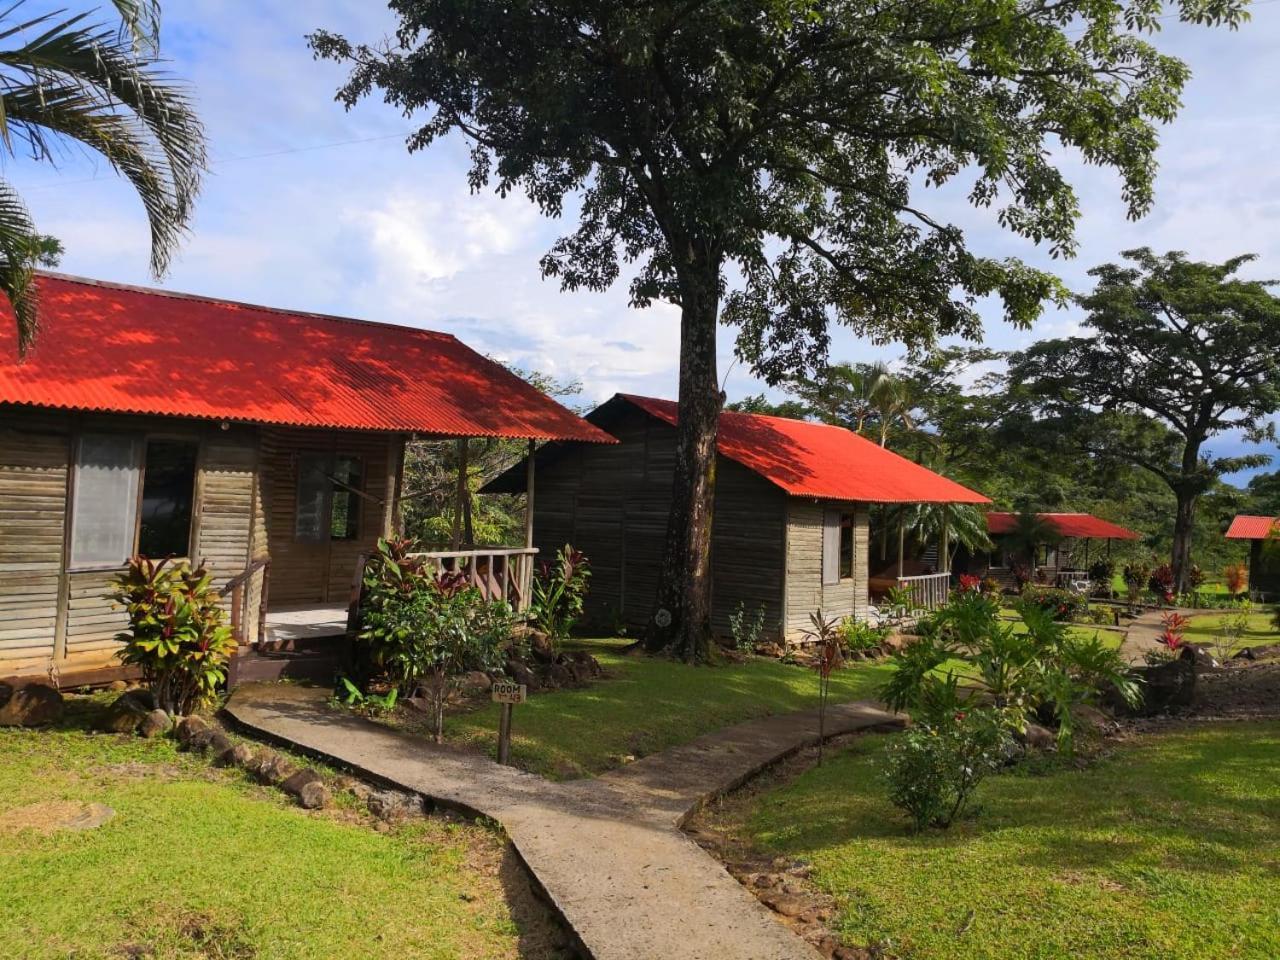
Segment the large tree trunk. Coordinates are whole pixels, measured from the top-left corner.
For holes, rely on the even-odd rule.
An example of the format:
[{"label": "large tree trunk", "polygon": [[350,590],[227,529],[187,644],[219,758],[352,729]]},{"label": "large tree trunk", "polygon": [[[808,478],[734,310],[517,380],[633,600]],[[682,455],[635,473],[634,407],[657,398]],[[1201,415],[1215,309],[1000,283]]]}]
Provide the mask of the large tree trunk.
[{"label": "large tree trunk", "polygon": [[681,346],[679,372],[679,417],[672,497],[655,609],[645,632],[645,647],[652,652],[666,651],[692,662],[711,658],[711,589],[710,562],[716,459],[715,455],[718,418],[723,399],[717,378],[716,347],[719,290],[718,265],[703,265],[682,278]]},{"label": "large tree trunk", "polygon": [[1177,593],[1185,593],[1189,587],[1188,578],[1191,565],[1191,540],[1198,493],[1180,489],[1175,491],[1177,503],[1172,545],[1171,565],[1174,578],[1174,588]]}]

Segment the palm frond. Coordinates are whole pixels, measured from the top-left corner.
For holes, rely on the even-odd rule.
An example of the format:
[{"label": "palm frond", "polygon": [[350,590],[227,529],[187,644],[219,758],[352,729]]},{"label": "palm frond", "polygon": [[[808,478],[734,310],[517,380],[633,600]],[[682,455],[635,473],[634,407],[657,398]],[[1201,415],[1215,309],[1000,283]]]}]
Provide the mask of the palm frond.
[{"label": "palm frond", "polygon": [[10,300],[16,319],[19,355],[23,355],[34,340],[37,330],[37,291],[34,281],[34,272],[41,255],[42,241],[21,198],[8,182],[0,180],[0,291]]},{"label": "palm frond", "polygon": [[[64,139],[75,141],[102,155],[134,188],[146,209],[151,235],[151,271],[161,277],[187,228],[206,165],[204,133],[184,87],[162,69],[153,45],[143,42],[158,30],[159,7],[156,0],[113,0],[123,19],[124,30],[87,22],[85,14],[46,13],[23,21],[13,15],[23,6],[21,1],[0,14],[0,143],[10,154],[22,149],[36,160],[51,160]],[[29,219],[18,218],[14,207],[4,211],[15,231],[9,239],[16,245],[0,251],[8,257],[12,283],[4,291],[22,292],[22,276],[30,287],[31,256],[22,256]],[[34,333],[34,318],[23,319],[33,301],[13,301],[20,325],[19,348],[24,352]],[[11,189],[10,203],[20,201]]]}]

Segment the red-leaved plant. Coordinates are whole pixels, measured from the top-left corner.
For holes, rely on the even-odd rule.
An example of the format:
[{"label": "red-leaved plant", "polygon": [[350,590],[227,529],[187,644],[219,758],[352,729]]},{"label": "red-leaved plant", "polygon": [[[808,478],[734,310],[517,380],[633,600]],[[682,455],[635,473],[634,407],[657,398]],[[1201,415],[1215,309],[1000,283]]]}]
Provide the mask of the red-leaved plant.
[{"label": "red-leaved plant", "polygon": [[1162,615],[1162,632],[1158,638],[1159,642],[1166,647],[1169,653],[1176,654],[1184,644],[1184,633],[1189,621],[1188,617],[1172,611]]},{"label": "red-leaved plant", "polygon": [[823,757],[823,744],[825,737],[825,716],[827,701],[829,696],[831,675],[844,662],[841,640],[840,621],[835,618],[826,618],[819,609],[809,615],[811,626],[803,631],[805,637],[816,642],[818,655],[815,665],[819,675],[819,735],[817,764],[821,765]]},{"label": "red-leaved plant", "polygon": [[1244,592],[1247,582],[1247,567],[1243,564],[1236,563],[1227,565],[1224,569],[1224,577],[1228,591],[1233,598]]},{"label": "red-leaved plant", "polygon": [[958,579],[958,589],[962,592],[978,592],[982,586],[982,577],[970,574],[961,574]]}]

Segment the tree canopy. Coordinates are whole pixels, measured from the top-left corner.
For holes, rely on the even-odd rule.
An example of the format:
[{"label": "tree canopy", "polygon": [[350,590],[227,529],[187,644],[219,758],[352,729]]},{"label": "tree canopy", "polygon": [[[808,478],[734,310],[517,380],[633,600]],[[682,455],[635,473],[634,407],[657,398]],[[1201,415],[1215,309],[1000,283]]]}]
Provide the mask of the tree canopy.
[{"label": "tree canopy", "polygon": [[1158,256],[1146,248],[1124,252],[1130,265],[1105,264],[1089,272],[1098,279],[1094,291],[1078,298],[1088,336],[1041,341],[1011,359],[1010,378],[1041,435],[1067,439],[1080,450],[1148,471],[1168,486],[1177,502],[1171,558],[1178,588],[1184,589],[1197,501],[1224,475],[1271,460],[1268,455],[1212,456],[1203,449],[1207,439],[1235,430],[1251,441],[1276,440],[1276,431],[1270,417],[1280,409],[1280,301],[1268,291],[1269,282],[1241,280],[1235,274],[1254,257],[1241,255],[1219,264],[1192,261],[1178,252]]},{"label": "tree canopy", "polygon": [[[604,289],[629,269],[632,304],[666,300],[681,306],[680,407],[672,509],[649,645],[700,658],[709,653],[710,551],[717,416],[723,400],[716,371],[716,328],[720,318],[738,329],[738,353],[772,383],[826,363],[832,321],[872,340],[932,344],[940,335],[979,335],[978,297],[997,296],[1009,321],[1025,325],[1065,289],[1052,275],[1012,258],[993,258],[970,250],[963,231],[930,207],[930,190],[966,176],[969,203],[993,211],[1002,227],[1067,257],[1075,252],[1076,194],[1055,162],[1064,149],[1118,172],[1128,213],[1139,217],[1152,204],[1157,126],[1175,117],[1188,68],[1149,42],[1167,6],[1157,0],[888,0],[675,0],[646,4],[597,0],[391,0],[400,22],[393,42],[369,46],[321,30],[310,37],[316,54],[351,64],[352,74],[337,96],[349,107],[374,91],[420,123],[408,146],[416,151],[456,132],[471,141],[471,186],[525,192],[547,216],[560,217],[573,199],[578,223],[542,257],[542,271],[568,288]],[[1235,26],[1246,18],[1244,0],[1182,0],[1167,7],[1184,21]],[[729,290],[729,267],[742,282]]]}]

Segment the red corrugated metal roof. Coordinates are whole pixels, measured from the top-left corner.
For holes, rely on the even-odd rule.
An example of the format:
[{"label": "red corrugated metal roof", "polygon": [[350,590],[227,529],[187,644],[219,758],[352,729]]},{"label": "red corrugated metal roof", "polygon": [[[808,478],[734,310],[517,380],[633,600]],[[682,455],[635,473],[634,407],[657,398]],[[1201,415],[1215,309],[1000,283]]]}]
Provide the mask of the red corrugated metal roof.
[{"label": "red corrugated metal roof", "polygon": [[1272,536],[1280,536],[1280,517],[1237,515],[1233,520],[1225,535],[1228,539],[1267,539]]},{"label": "red corrugated metal roof", "polygon": [[[718,452],[759,474],[792,495],[851,501],[894,503],[926,502],[987,503],[989,499],[841,427],[784,418],[727,411],[719,419]],[[677,422],[677,404],[671,401],[624,394],[619,396],[653,416],[673,425]]]},{"label": "red corrugated metal roof", "polygon": [[[1044,513],[1039,515],[1050,522],[1063,537],[1080,538],[1135,540],[1140,538],[1139,534],[1126,528],[1086,513]],[[989,533],[997,535],[1007,533],[1013,528],[1015,517],[1014,513],[988,512],[987,519]]]},{"label": "red corrugated metal roof", "polygon": [[616,442],[612,438],[452,336],[431,331],[265,307],[55,275],[40,276],[40,336],[24,362],[17,362],[14,323],[7,301],[0,310],[0,402],[79,410],[182,416],[298,426],[472,436]]}]

